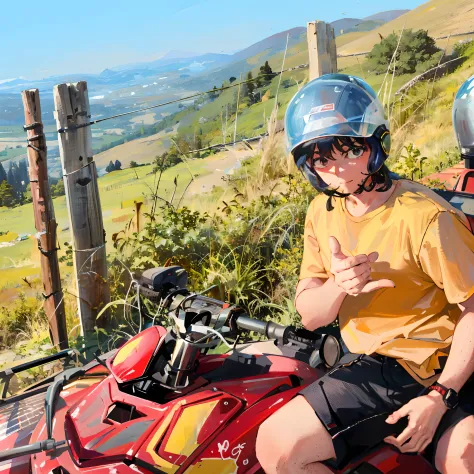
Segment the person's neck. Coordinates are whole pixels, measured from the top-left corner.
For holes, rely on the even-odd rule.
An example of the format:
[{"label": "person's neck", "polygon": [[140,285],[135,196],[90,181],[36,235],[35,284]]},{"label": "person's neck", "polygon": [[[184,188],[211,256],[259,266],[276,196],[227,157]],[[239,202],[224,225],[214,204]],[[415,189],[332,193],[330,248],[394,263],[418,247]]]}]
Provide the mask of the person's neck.
[{"label": "person's neck", "polygon": [[345,198],[346,208],[349,212],[349,213],[355,217],[360,217],[376,209],[384,204],[391,196],[398,186],[398,182],[395,180],[389,190],[382,192],[377,192],[376,189],[369,192],[363,192],[357,195],[351,195]]}]

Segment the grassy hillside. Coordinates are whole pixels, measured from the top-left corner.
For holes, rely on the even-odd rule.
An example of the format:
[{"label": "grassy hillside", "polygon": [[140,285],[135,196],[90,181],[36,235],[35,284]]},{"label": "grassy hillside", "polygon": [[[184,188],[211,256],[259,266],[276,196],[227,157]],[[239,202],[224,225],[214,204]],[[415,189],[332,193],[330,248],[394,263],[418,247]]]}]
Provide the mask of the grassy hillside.
[{"label": "grassy hillside", "polygon": [[[112,159],[112,161],[119,160],[122,164],[122,168],[128,168],[132,160],[140,164],[145,163],[150,163],[158,155],[160,155],[170,147],[171,143],[169,139],[169,133],[163,131],[157,134],[134,140],[101,153],[97,154],[94,158],[99,168],[103,168],[107,166]],[[177,126],[172,129],[176,132]]]},{"label": "grassy hillside", "polygon": [[[166,171],[163,176],[160,191],[161,197],[169,199],[174,189],[173,180],[179,174],[176,196],[180,197],[193,175],[196,179],[189,188],[184,202],[197,211],[215,211],[224,198],[237,217],[229,220],[227,229],[214,240],[221,244],[227,230],[231,237],[229,245],[245,247],[262,229],[252,227],[265,212],[280,212],[289,202],[279,203],[281,187],[277,189],[278,198],[269,198],[270,190],[275,183],[286,186],[284,166],[285,158],[281,141],[273,145],[269,140],[261,158],[261,151],[233,150],[203,159],[190,159]],[[468,58],[456,71],[436,81],[423,82],[410,90],[401,103],[397,102],[391,111],[394,151],[390,159],[390,166],[397,171],[404,146],[412,142],[427,159],[424,164],[425,173],[431,172],[452,154],[456,143],[451,124],[451,112],[454,95],[463,81],[474,73],[474,46],[467,52]],[[112,253],[111,235],[123,229],[134,213],[134,201],[143,199],[155,185],[151,165],[108,174],[98,180],[105,228],[107,233],[107,251]],[[30,238],[11,247],[0,247],[0,306],[16,300],[21,290],[31,294],[40,291],[39,266],[39,254],[34,239]],[[175,132],[193,142],[196,133],[212,143],[221,143],[223,139],[230,141],[234,136],[235,116],[229,115],[223,138],[222,131],[226,107],[235,103],[237,88],[223,91],[216,100],[203,104],[200,110],[190,107],[179,112],[173,120]],[[263,100],[250,106],[242,103],[238,113],[237,137],[249,137],[266,131],[266,122],[274,106],[280,77],[275,77],[267,89]],[[166,144],[162,135],[135,140],[96,156],[99,165],[119,159],[125,167],[130,161],[149,162],[165,148]],[[394,93],[412,77],[398,75],[387,89],[380,89],[385,75],[373,75],[363,58],[351,58],[352,63],[339,61],[339,66],[344,72],[364,77],[388,104],[393,103]],[[270,300],[279,304],[287,297],[291,299],[292,279],[300,260],[300,235],[296,232],[284,263],[266,260],[259,271],[264,272],[278,271],[289,279],[282,293],[272,294]],[[11,235],[35,232],[31,204],[13,209],[0,209],[0,222],[7,223]],[[283,75],[278,93],[279,110],[277,118],[282,118],[288,102],[302,84],[308,80],[308,69],[288,72]],[[71,240],[64,196],[53,201],[59,226],[60,256],[65,255],[65,242]],[[242,276],[235,270],[218,274],[225,263],[205,260],[212,267],[200,270],[203,275],[228,278],[227,284],[237,288]],[[307,63],[308,58],[306,41],[289,47],[285,63],[285,68]],[[272,169],[272,176],[244,176],[242,169],[248,170],[247,164],[240,166],[240,160],[252,154],[251,169],[258,169],[260,161],[267,161],[277,172]],[[337,38],[339,51],[361,41],[371,42],[369,33],[351,33]],[[307,203],[297,187],[302,184],[293,179],[288,186],[295,191],[290,206],[297,204],[299,212],[303,212]],[[439,15],[440,10],[446,13],[447,1],[433,0],[416,14],[421,16],[426,9]],[[281,227],[274,231],[275,240],[271,246],[272,250],[281,244],[282,229],[292,220],[281,211]],[[265,56],[260,54],[246,60],[245,64],[256,76]],[[282,68],[283,52],[269,56],[269,62],[274,72]],[[455,0],[452,15],[456,18],[460,13],[471,14],[464,10],[466,4]],[[233,200],[236,186],[246,201],[243,206]],[[250,197],[260,193],[259,207],[253,204],[246,208]],[[67,277],[72,268],[62,265],[63,276]],[[142,253],[142,242],[136,245],[136,254]],[[23,280],[26,276],[33,285],[31,290]],[[261,277],[253,274],[252,286]],[[433,28],[437,27],[438,16],[434,16]],[[250,249],[251,262],[257,253]],[[414,23],[417,16],[410,12],[411,18]],[[431,29],[431,24],[426,22],[422,26]],[[245,230],[239,228],[248,225]]]},{"label": "grassy hillside", "polygon": [[[472,0],[432,0],[425,3],[403,15],[355,40],[344,45],[338,52],[341,54],[351,54],[359,52],[370,51],[375,44],[381,41],[379,34],[384,37],[395,31],[401,31],[404,25],[406,29],[427,29],[430,36],[435,37],[464,32],[473,30],[474,20],[474,10],[472,7]],[[452,37],[451,44],[459,40]]]},{"label": "grassy hillside", "polygon": [[[39,278],[39,261],[40,255],[33,235],[36,231],[34,227],[33,208],[30,204],[10,209],[0,206],[0,220],[3,231],[10,231],[13,240],[18,234],[31,234],[30,238],[7,247],[0,247],[0,306],[10,300],[15,293],[12,289],[18,288],[29,290],[22,280],[25,276],[32,278]],[[111,240],[112,234],[124,229],[125,225],[135,214],[133,201],[147,201],[146,197],[156,185],[156,177],[152,170],[153,166],[145,166],[137,168],[115,171],[98,179],[103,219],[108,243],[108,253],[113,250]],[[165,171],[161,179],[159,195],[166,199],[170,199],[174,189],[173,179],[177,178],[177,185],[175,197],[178,202],[193,176],[194,180],[185,197],[184,203],[188,199],[198,207],[204,187],[208,192],[212,187],[207,176],[212,174],[218,180],[216,184],[222,184],[220,177],[239,164],[240,160],[248,155],[248,151],[238,149],[230,154],[221,153],[204,159],[191,159]],[[53,200],[55,213],[58,224],[58,239],[61,247],[60,256],[65,255],[65,243],[71,240],[65,196]],[[68,270],[67,266],[62,270]]]}]

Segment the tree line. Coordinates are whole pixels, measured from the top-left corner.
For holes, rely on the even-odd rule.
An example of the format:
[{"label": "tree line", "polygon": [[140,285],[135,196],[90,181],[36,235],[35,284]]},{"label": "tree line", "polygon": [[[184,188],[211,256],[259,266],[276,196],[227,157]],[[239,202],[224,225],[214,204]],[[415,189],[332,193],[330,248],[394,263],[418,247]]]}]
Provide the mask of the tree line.
[{"label": "tree line", "polygon": [[[0,161],[0,207],[4,206],[10,208],[32,202],[32,198],[29,183],[30,183],[28,165],[26,158],[17,162],[9,161],[8,172]],[[50,188],[51,196],[54,197],[60,196],[65,194],[64,183],[62,178],[58,178],[48,177]]]},{"label": "tree line", "polygon": [[0,206],[13,207],[16,205],[25,203],[27,188],[29,181],[28,168],[26,159],[23,159],[18,163],[11,161],[7,172],[0,161]]}]

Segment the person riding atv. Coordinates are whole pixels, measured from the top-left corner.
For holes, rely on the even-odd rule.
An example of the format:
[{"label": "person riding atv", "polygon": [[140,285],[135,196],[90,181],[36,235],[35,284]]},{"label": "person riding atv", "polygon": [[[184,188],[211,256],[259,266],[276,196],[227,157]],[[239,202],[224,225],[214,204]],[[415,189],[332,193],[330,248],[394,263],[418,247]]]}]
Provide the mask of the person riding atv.
[{"label": "person riding atv", "polygon": [[[288,106],[285,123],[288,145],[298,168],[320,193],[310,204],[305,222],[304,249],[295,302],[305,328],[312,330],[331,324],[338,317],[341,336],[349,351],[335,368],[300,392],[297,396],[262,423],[257,436],[256,449],[257,458],[266,473],[329,473],[354,453],[348,429],[360,423],[367,423],[367,433],[398,448],[401,453],[425,453],[441,473],[474,473],[474,327],[474,238],[465,215],[427,187],[392,174],[385,163],[390,151],[390,134],[383,107],[371,87],[358,77],[331,73],[311,81],[297,93]],[[454,106],[455,128],[464,159],[474,155],[474,120],[474,99],[474,80],[474,76],[461,89]]]}]

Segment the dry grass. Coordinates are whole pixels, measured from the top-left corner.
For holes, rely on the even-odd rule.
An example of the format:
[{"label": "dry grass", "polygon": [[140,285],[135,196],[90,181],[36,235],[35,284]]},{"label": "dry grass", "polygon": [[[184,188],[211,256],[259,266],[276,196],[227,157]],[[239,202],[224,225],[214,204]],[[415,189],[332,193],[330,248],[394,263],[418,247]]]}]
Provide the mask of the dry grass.
[{"label": "dry grass", "polygon": [[[385,37],[395,31],[401,31],[404,25],[406,29],[427,29],[430,36],[435,37],[464,32],[473,30],[474,18],[474,10],[472,7],[472,0],[431,0],[390,22],[385,24],[380,27],[365,34],[359,38],[343,45],[338,49],[338,53],[343,54],[349,54],[359,52],[370,51],[374,45],[380,42],[380,38],[379,34]],[[444,46],[447,40],[440,40],[440,46]]]},{"label": "dry grass", "polygon": [[434,167],[439,164],[445,151],[453,148],[457,143],[452,123],[452,106],[455,95],[462,83],[474,74],[474,63],[470,59],[454,73],[441,78],[434,83],[430,81],[417,85],[411,93],[410,100],[417,105],[415,111],[404,124],[397,123],[397,111],[393,114],[391,127],[393,134],[394,148],[392,154],[392,160],[397,158],[404,144],[413,143],[421,152],[422,156],[428,157],[425,167],[426,173],[434,172]]},{"label": "dry grass", "polygon": [[135,161],[140,164],[152,162],[157,155],[161,155],[168,148],[170,144],[167,136],[176,132],[178,126],[176,124],[172,132],[168,133],[164,131],[151,136],[130,141],[106,151],[95,155],[94,160],[99,168],[105,167],[112,161],[119,160],[122,164],[122,168],[129,168],[131,161]]}]

